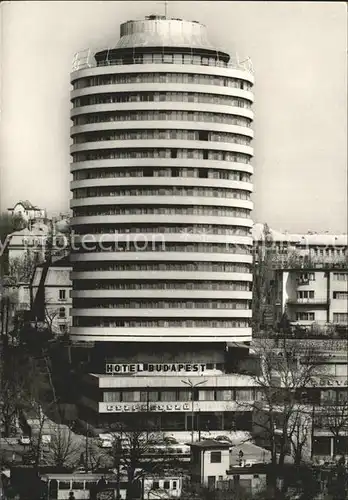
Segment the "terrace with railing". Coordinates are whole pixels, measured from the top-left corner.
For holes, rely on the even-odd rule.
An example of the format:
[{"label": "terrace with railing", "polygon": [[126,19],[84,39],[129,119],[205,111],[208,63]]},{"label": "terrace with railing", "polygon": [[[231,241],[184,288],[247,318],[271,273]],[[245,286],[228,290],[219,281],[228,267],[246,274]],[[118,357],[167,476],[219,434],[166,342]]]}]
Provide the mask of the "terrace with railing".
[{"label": "terrace with railing", "polygon": [[102,51],[107,53],[105,59],[98,61],[94,55],[101,51],[86,49],[76,53],[73,60],[72,69],[73,72],[88,68],[93,68],[101,66],[154,64],[192,65],[199,66],[205,66],[234,69],[245,71],[253,73],[253,66],[249,57],[241,61],[237,55],[226,62],[216,57],[209,57],[191,54],[184,55],[178,54],[157,53],[140,55],[132,57],[128,56],[127,57],[115,56],[114,49],[103,49]]}]

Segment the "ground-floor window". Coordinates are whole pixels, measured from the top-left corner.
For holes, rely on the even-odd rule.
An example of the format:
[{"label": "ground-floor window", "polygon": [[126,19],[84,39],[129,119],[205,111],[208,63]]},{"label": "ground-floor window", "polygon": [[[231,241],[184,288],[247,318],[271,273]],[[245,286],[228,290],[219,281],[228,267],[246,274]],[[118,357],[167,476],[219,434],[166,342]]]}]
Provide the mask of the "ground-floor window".
[{"label": "ground-floor window", "polygon": [[315,437],[313,443],[313,454],[315,455],[330,456],[331,454],[331,439],[333,438],[326,436],[318,436],[320,437]]},{"label": "ground-floor window", "polygon": [[153,412],[119,413],[99,414],[85,407],[81,406],[79,410],[79,419],[86,422],[88,421],[91,426],[101,429],[111,429],[117,427],[147,431],[200,431],[204,432],[213,431],[251,431],[252,427],[252,416],[251,412],[195,412],[193,416],[191,412]]}]

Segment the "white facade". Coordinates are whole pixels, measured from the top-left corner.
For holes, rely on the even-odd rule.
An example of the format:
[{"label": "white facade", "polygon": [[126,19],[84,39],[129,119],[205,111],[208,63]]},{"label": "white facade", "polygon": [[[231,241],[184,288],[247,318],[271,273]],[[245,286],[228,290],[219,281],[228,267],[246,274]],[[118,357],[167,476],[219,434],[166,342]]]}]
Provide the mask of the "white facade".
[{"label": "white facade", "polygon": [[254,79],[249,66],[229,62],[228,54],[215,50],[208,42],[205,27],[198,23],[177,20],[148,18],[143,21],[130,21],[121,25],[121,38],[115,48],[94,54],[94,59],[78,64],[72,74],[72,148],[72,227],[80,237],[81,249],[73,254],[73,324],[70,338],[77,341],[207,342],[250,341],[252,263],[251,212],[253,137],[252,87]]},{"label": "white facade", "polygon": [[307,268],[309,269],[286,270],[278,272],[278,278],[281,284],[281,296],[282,312],[286,311],[289,319],[292,324],[304,327],[310,327],[316,325],[323,327],[330,325],[341,327],[348,327],[348,269],[323,269]]},{"label": "white facade", "polygon": [[41,262],[44,258],[47,238],[49,232],[49,228],[46,224],[40,223],[36,223],[32,225],[31,229],[25,228],[11,234],[8,246],[8,252],[9,262],[19,261],[24,261],[28,256],[32,260],[36,255]]},{"label": "white facade", "polygon": [[32,294],[32,299],[33,303],[41,286],[44,288],[44,311],[46,323],[52,328],[52,332],[57,335],[70,332],[71,324],[71,310],[72,306],[71,291],[71,282],[70,277],[71,267],[67,261],[67,259],[63,259],[51,264],[43,281],[44,266],[38,266],[35,271],[31,284]]},{"label": "white facade", "polygon": [[18,201],[13,208],[9,208],[8,211],[11,215],[16,216],[21,216],[27,223],[31,221],[39,220],[44,221],[46,218],[46,210],[40,208],[31,204],[28,200],[24,201]]}]

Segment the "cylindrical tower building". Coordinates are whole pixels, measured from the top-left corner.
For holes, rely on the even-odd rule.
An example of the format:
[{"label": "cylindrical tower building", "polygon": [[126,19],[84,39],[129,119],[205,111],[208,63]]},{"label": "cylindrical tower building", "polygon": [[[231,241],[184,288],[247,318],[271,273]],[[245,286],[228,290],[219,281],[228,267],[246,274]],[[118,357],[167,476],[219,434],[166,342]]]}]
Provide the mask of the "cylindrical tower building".
[{"label": "cylindrical tower building", "polygon": [[141,342],[247,342],[251,340],[252,226],[252,128],[253,76],[250,63],[231,60],[229,55],[214,48],[208,40],[205,26],[194,22],[150,16],[143,21],[129,21],[121,25],[121,37],[115,47],[77,58],[71,75],[72,127],[72,225],[75,235],[75,250],[72,255],[73,267],[73,324],[71,335],[72,341]]}]

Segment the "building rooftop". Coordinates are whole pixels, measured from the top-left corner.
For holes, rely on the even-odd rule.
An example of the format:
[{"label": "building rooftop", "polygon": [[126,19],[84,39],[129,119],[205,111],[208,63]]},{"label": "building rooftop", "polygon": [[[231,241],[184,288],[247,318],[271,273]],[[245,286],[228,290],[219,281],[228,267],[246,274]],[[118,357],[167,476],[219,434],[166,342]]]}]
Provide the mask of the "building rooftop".
[{"label": "building rooftop", "polygon": [[[310,246],[348,246],[348,241],[347,234],[339,234],[319,233],[309,232],[306,234],[300,234],[277,231],[270,228],[270,232],[271,240],[275,242],[280,242],[292,244],[298,246],[303,246],[301,245]],[[255,223],[252,229],[252,235],[254,240],[264,241],[265,238],[264,233],[265,225],[261,223]]]},{"label": "building rooftop", "polygon": [[18,204],[22,205],[25,210],[40,210],[40,208],[36,206],[35,206],[28,200],[19,200],[21,201],[17,202],[13,208],[9,208],[8,210],[13,210]]},{"label": "building rooftop", "polygon": [[142,47],[186,47],[199,48],[211,50],[216,50],[214,46],[209,42],[206,26],[196,21],[188,21],[176,18],[168,18],[164,16],[151,15],[142,20],[131,20],[120,25],[120,39],[114,48],[119,49]]}]

